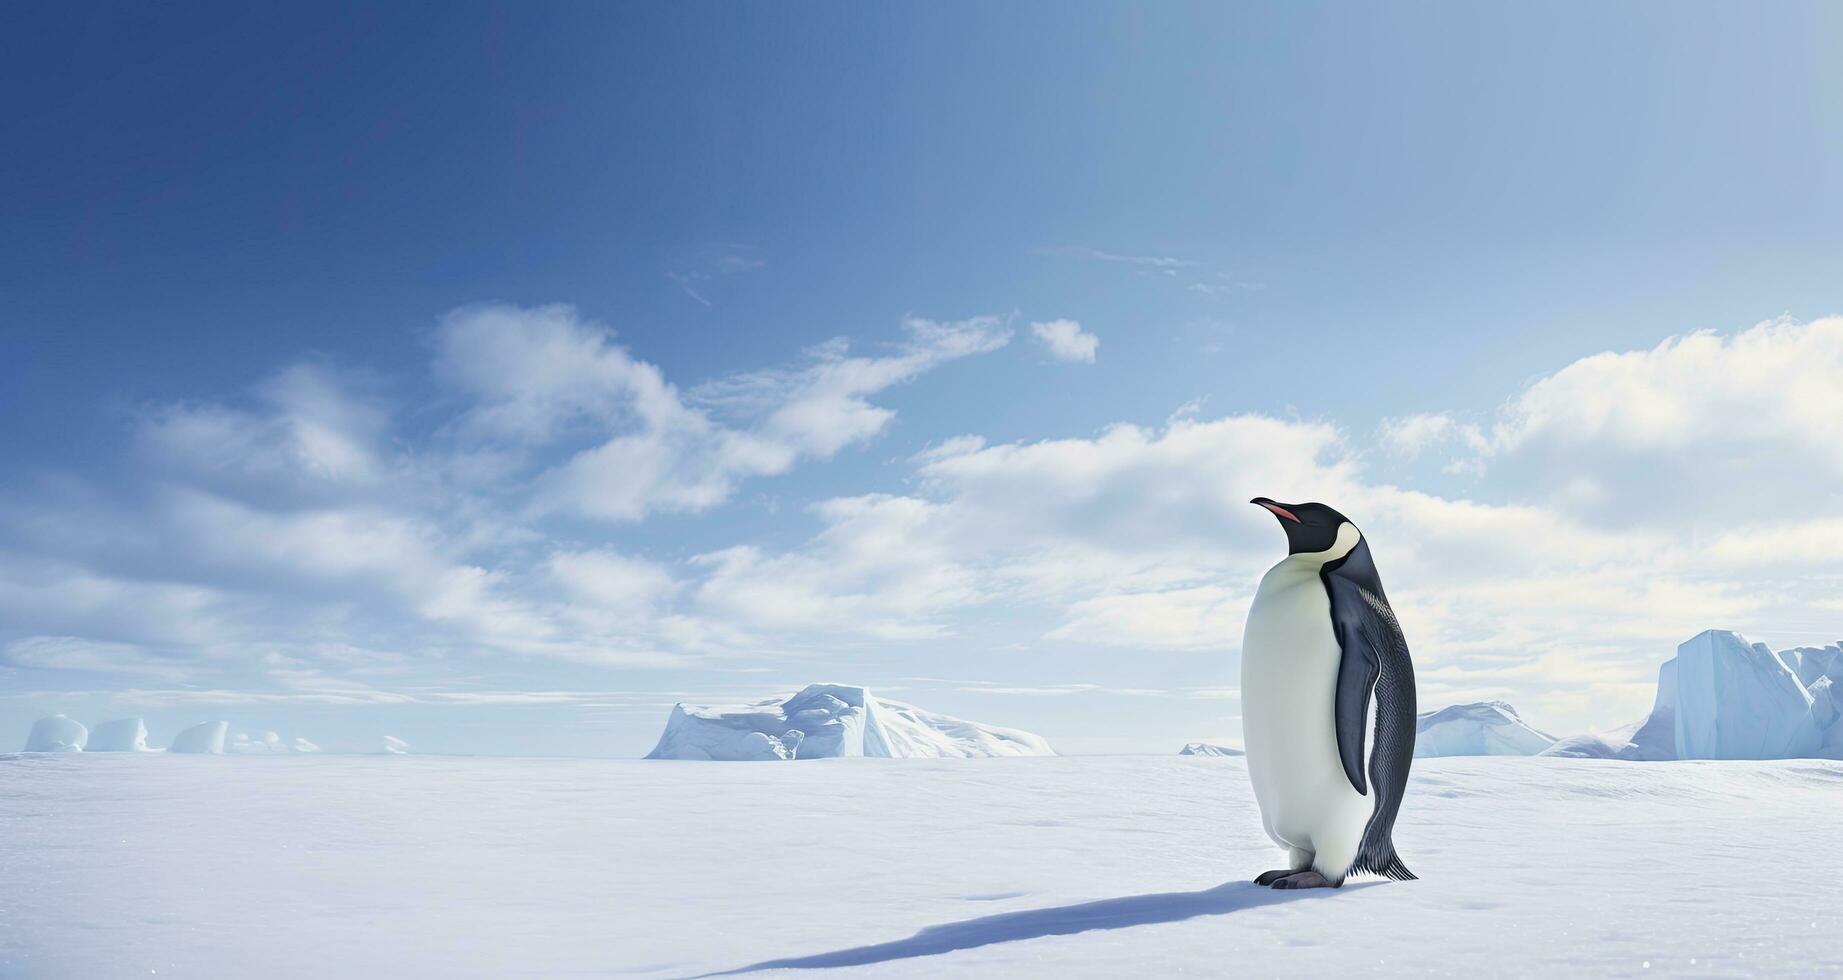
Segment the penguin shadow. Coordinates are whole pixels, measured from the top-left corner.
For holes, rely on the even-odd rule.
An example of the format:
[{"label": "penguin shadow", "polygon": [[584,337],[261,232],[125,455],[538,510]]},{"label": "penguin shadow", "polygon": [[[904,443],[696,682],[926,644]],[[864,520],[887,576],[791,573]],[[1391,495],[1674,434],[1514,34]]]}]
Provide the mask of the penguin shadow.
[{"label": "penguin shadow", "polygon": [[1054,936],[1176,922],[1200,917],[1223,915],[1251,908],[1335,895],[1379,883],[1375,882],[1350,883],[1342,889],[1278,890],[1248,882],[1234,882],[1199,891],[1155,893],[991,915],[927,927],[905,939],[802,956],[768,960],[700,977],[728,976],[768,970],[817,969],[867,965],[941,954],[996,944]]}]

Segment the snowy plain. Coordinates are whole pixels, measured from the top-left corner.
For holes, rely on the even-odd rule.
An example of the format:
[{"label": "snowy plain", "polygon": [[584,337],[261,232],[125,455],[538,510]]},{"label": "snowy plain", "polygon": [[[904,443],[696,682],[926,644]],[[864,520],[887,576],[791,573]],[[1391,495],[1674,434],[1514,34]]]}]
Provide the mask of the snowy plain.
[{"label": "snowy plain", "polygon": [[0,755],[0,977],[687,976],[735,970],[802,972],[830,966],[872,975],[1132,976],[1454,975],[1641,976],[1836,975],[1843,971],[1842,763],[1822,761],[1640,763],[1553,758],[1419,759],[1396,839],[1419,882],[1356,881],[1337,891],[1272,892],[1246,882],[1279,858],[1262,833],[1241,758],[1140,756],[730,763],[392,756]]}]

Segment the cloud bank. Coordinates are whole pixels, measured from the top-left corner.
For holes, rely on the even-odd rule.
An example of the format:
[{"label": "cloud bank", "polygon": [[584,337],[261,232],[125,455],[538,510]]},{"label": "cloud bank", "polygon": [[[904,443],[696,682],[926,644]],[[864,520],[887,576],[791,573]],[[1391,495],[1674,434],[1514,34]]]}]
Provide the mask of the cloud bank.
[{"label": "cloud bank", "polygon": [[[1593,713],[1614,723],[1647,698],[1658,660],[1682,636],[1716,625],[1796,642],[1843,634],[1842,577],[1843,319],[1771,321],[1728,336],[1694,332],[1643,350],[1586,356],[1510,394],[1494,416],[1442,405],[1378,424],[1240,414],[1112,425],[1098,432],[1000,443],[973,432],[900,448],[898,477],[871,491],[817,496],[762,529],[683,549],[646,529],[737,506],[743,488],[888,437],[896,412],[881,396],[926,374],[1003,347],[1012,335],[1005,319],[906,320],[895,343],[866,354],[839,338],[783,364],[681,386],[571,307],[476,306],[448,313],[431,337],[432,403],[403,405],[367,373],[307,362],[285,367],[240,400],[151,406],[137,418],[123,480],[109,487],[65,478],[9,486],[0,509],[0,666],[25,684],[53,675],[185,682],[197,690],[387,702],[406,679],[477,678],[507,664],[557,661],[623,670],[744,664],[755,658],[947,643],[1023,643],[1035,651],[1233,657],[1257,577],[1276,557],[1276,531],[1251,496],[1330,501],[1364,525],[1415,649],[1425,701],[1506,696],[1527,711]],[[1434,459],[1469,477],[1463,498],[1374,477],[1375,454]],[[1031,325],[1058,359],[1092,361],[1096,342],[1072,320]]]}]

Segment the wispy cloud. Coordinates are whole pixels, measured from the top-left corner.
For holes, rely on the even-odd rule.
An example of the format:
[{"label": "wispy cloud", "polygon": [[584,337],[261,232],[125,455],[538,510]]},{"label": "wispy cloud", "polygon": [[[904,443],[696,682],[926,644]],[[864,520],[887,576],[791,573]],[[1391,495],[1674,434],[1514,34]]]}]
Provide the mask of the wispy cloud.
[{"label": "wispy cloud", "polygon": [[1193,260],[1170,256],[1125,254],[1078,246],[1066,246],[1041,249],[1041,254],[1066,256],[1128,266],[1141,270],[1168,276],[1177,276],[1184,270],[1194,268],[1200,264]]},{"label": "wispy cloud", "polygon": [[675,283],[683,294],[707,308],[715,305],[710,293],[726,279],[767,268],[767,262],[754,247],[737,244],[710,244],[691,249],[685,257],[682,265],[665,273],[666,278]]},{"label": "wispy cloud", "polygon": [[1227,271],[1211,268],[1209,263],[1194,259],[1167,255],[1121,253],[1081,246],[1062,246],[1037,249],[1037,254],[1079,259],[1113,265],[1132,270],[1136,274],[1158,279],[1203,296],[1214,298],[1263,288],[1264,284]]}]

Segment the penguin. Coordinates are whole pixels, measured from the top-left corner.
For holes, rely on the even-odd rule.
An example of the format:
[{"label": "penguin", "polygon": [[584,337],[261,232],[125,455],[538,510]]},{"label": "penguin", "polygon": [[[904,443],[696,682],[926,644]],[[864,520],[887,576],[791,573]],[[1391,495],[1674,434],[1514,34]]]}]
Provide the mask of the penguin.
[{"label": "penguin", "polygon": [[[1288,853],[1288,867],[1260,874],[1255,883],[1282,889],[1338,887],[1353,873],[1375,873],[1397,880],[1416,879],[1395,852],[1391,835],[1412,762],[1416,720],[1415,684],[1408,646],[1386,597],[1367,543],[1355,524],[1322,503],[1284,504],[1259,496],[1251,502],[1270,511],[1286,532],[1290,553],[1264,575],[1249,611],[1242,646],[1242,693],[1246,763],[1266,833]],[[1366,733],[1373,719],[1374,738],[1366,753]]]}]

